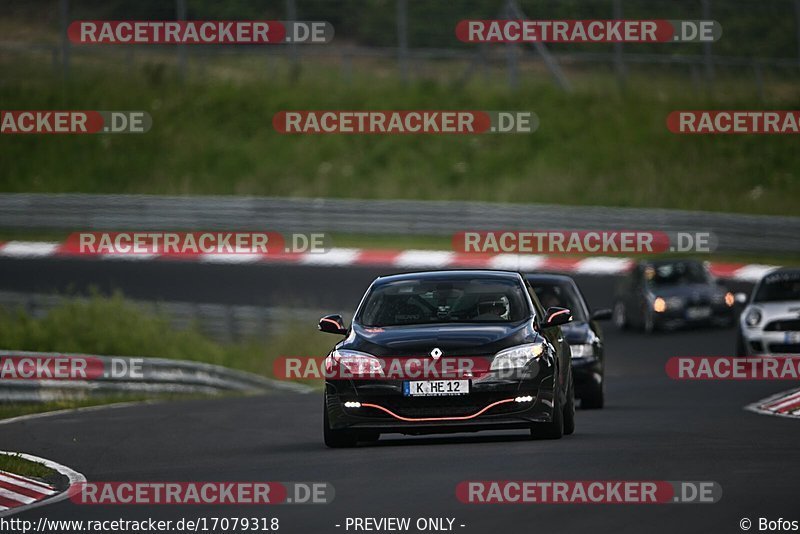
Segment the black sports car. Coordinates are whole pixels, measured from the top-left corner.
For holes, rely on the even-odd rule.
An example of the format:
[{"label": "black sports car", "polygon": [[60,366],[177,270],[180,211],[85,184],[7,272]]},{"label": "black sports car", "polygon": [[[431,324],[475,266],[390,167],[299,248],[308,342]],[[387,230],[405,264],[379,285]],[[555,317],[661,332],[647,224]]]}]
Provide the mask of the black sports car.
[{"label": "black sports car", "polygon": [[324,397],[324,439],[327,447],[352,447],[359,441],[376,441],[382,433],[395,432],[413,434],[519,428],[530,429],[532,436],[557,439],[574,431],[574,397],[569,348],[559,326],[572,320],[570,310],[553,306],[545,312],[532,289],[518,272],[466,270],[400,274],[377,278],[368,289],[355,314],[352,325],[347,329],[340,315],[328,315],[319,321],[319,330],[345,336],[325,359],[326,377]]},{"label": "black sports car", "polygon": [[659,328],[672,329],[684,326],[705,325],[732,326],[736,320],[735,296],[724,287],[718,284],[702,262],[691,260],[660,260],[639,262],[617,289],[613,314],[615,325],[621,329],[636,325],[649,333]]},{"label": "black sports car", "polygon": [[597,409],[604,407],[604,392],[605,388],[604,371],[605,365],[603,333],[596,321],[612,318],[611,309],[599,309],[591,313],[581,292],[574,280],[570,276],[550,274],[526,274],[525,278],[534,290],[541,304],[545,307],[561,307],[570,309],[574,318],[571,322],[562,326],[562,331],[571,348],[571,357],[575,386],[575,396],[581,400],[580,408]]}]

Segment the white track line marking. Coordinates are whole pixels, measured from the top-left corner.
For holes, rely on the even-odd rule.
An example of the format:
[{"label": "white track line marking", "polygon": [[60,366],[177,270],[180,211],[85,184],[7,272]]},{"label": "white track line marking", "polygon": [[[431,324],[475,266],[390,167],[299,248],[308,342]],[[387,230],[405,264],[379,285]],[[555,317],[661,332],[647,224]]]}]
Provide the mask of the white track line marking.
[{"label": "white track line marking", "polygon": [[[443,250],[406,250],[387,257],[387,251],[380,249],[365,249],[335,248],[326,253],[299,254],[295,261],[305,265],[336,266],[358,265],[361,257],[368,259],[369,264],[403,268],[443,268],[451,265],[459,259],[455,252]],[[477,269],[484,268],[526,271],[547,270],[566,273],[573,272],[590,275],[621,274],[636,261],[630,258],[604,257],[589,257],[576,261],[573,265],[544,255],[498,254],[475,262],[469,262],[469,267]],[[85,255],[85,257],[113,261],[131,261],[178,260],[222,264],[254,263],[270,257],[259,254],[203,254],[184,256],[176,256],[153,254],[103,254],[99,255]],[[40,258],[59,255],[62,244],[49,242],[12,241],[0,246],[0,256],[20,258]],[[743,264],[722,278],[751,282],[755,282],[779,266],[757,264]],[[368,258],[381,258],[380,262]],[[77,255],[65,252],[68,257]],[[726,272],[731,267],[726,265]],[[549,266],[551,259],[554,265]],[[711,263],[712,272],[715,266]]]},{"label": "white track line marking", "polygon": [[632,261],[626,258],[602,257],[595,257],[582,260],[576,265],[575,272],[586,274],[616,274],[627,271],[632,266]]},{"label": "white track line marking", "polygon": [[537,255],[511,254],[499,254],[490,259],[487,267],[493,269],[521,271],[534,271],[541,268],[546,263],[547,259],[545,256]]},{"label": "white track line marking", "polygon": [[324,253],[309,253],[301,255],[299,263],[305,265],[318,265],[323,266],[327,265],[342,266],[351,265],[355,264],[361,250],[356,248],[333,248]]},{"label": "white track line marking", "polygon": [[393,262],[395,267],[410,268],[426,268],[431,267],[438,268],[443,267],[451,263],[455,254],[452,252],[444,251],[418,250],[411,249],[402,252],[396,256]]},{"label": "white track line marking", "polygon": [[30,257],[46,257],[54,255],[56,251],[60,246],[60,243],[40,242],[10,241],[0,248],[0,256],[17,257],[23,258]]}]

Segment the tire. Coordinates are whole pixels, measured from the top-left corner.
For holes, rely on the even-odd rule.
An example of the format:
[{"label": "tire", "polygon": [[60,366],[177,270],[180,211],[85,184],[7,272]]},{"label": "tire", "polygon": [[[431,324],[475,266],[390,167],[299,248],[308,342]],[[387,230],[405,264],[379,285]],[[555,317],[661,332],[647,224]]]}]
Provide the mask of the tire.
[{"label": "tire", "polygon": [[747,351],[744,339],[740,331],[737,336],[736,349],[736,357],[747,357]]},{"label": "tire", "polygon": [[612,318],[615,326],[620,330],[626,330],[629,326],[626,310],[624,303],[618,300],[614,305]]},{"label": "tire", "polygon": [[604,381],[582,397],[581,398],[581,409],[602,409],[604,406]]},{"label": "tire", "polygon": [[645,334],[652,334],[655,330],[655,321],[652,312],[648,310],[644,310],[644,317],[642,325],[642,328]]},{"label": "tire", "polygon": [[348,430],[337,430],[331,429],[328,417],[327,405],[324,403],[323,432],[324,442],[327,447],[332,448],[345,448],[356,447],[359,438],[355,432]]},{"label": "tire", "polygon": [[564,423],[563,430],[563,435],[570,435],[574,433],[575,429],[575,406],[574,383],[571,371],[570,373],[569,380],[569,387],[567,395],[567,403],[564,409],[563,419]]},{"label": "tire", "polygon": [[533,423],[531,426],[531,436],[536,439],[561,439],[564,434],[564,409],[561,404],[559,391],[555,389],[554,399],[553,416],[551,422],[543,423]]}]

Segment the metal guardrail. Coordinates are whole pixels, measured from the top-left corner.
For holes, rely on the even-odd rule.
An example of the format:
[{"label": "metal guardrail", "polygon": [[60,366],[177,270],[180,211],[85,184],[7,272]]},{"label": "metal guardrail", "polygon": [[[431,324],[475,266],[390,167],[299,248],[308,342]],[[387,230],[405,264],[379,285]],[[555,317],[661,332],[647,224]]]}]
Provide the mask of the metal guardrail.
[{"label": "metal guardrail", "polygon": [[597,207],[452,201],[371,200],[217,196],[180,196],[57,194],[7,194],[0,194],[0,229],[79,231],[128,230],[257,230],[386,234],[447,235],[466,230],[534,229],[547,230],[608,229],[713,232],[718,240],[719,250],[729,252],[797,253],[800,249],[800,217],[747,215],[679,210]]},{"label": "metal guardrail", "polygon": [[279,390],[305,393],[311,391],[310,387],[296,383],[273,380],[248,373],[210,364],[180,360],[123,356],[112,357],[95,355],[28,352],[18,351],[0,351],[0,358],[15,356],[21,357],[32,356],[86,358],[101,360],[106,367],[110,365],[112,360],[140,360],[142,373],[137,377],[126,376],[116,378],[112,376],[88,380],[62,379],[0,379],[0,402],[44,402],[68,399],[127,394],[147,394],[162,393],[185,394],[217,394],[227,392],[260,393]]}]

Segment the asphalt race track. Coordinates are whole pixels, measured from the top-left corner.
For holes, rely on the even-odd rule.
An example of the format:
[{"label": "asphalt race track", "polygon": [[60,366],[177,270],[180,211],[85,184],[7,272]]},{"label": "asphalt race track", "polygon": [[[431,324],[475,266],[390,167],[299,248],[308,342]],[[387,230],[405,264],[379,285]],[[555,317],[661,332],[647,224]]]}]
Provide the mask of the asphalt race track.
[{"label": "asphalt race track", "polygon": [[[734,347],[734,330],[711,329],[646,335],[635,332],[619,333],[610,324],[606,327],[607,373],[607,409],[577,412],[577,433],[558,441],[536,441],[519,432],[489,433],[426,437],[384,436],[376,445],[347,450],[326,450],[321,441],[321,395],[278,394],[258,397],[187,401],[80,412],[0,425],[0,448],[47,457],[85,474],[90,481],[238,481],[327,481],[337,489],[334,502],[327,505],[283,505],[272,508],[183,506],[82,506],[66,501],[20,514],[23,519],[126,519],[270,515],[280,518],[280,532],[343,532],[346,517],[455,517],[456,532],[740,532],[739,520],[750,517],[757,532],[758,517],[798,519],[800,421],[745,412],[742,406],[797,385],[789,382],[678,382],[668,379],[663,367],[670,356],[730,355]],[[327,308],[332,312],[351,312],[366,285],[380,270],[260,265],[224,266],[177,262],[121,262],[59,259],[33,260],[0,260],[0,290],[28,291],[83,290],[91,284],[105,290],[120,288],[130,297]],[[723,496],[717,504],[608,505],[466,505],[456,500],[455,485],[464,480],[593,480],[714,480],[722,486]],[[592,307],[610,306],[613,277],[576,277]]]}]

